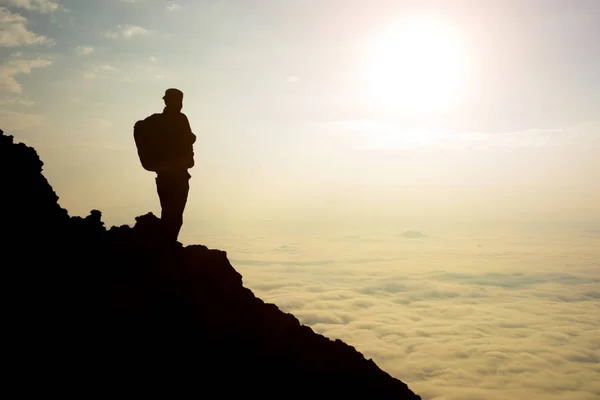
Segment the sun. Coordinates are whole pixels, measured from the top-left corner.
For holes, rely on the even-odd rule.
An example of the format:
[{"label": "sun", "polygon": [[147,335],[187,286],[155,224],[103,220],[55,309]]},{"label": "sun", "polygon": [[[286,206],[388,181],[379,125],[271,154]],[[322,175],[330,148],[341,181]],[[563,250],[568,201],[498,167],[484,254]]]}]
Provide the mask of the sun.
[{"label": "sun", "polygon": [[371,101],[375,102],[380,110],[398,115],[423,117],[442,112],[458,102],[466,79],[466,53],[457,33],[442,21],[424,17],[413,17],[396,24],[376,38],[370,47],[370,53],[367,59],[366,77],[367,89]]}]

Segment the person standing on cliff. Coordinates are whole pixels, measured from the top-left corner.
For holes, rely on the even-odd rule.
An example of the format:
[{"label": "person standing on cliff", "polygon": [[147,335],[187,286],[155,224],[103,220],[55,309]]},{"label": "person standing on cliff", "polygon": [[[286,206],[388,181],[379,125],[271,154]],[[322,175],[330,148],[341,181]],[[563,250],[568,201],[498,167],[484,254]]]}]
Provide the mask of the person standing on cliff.
[{"label": "person standing on cliff", "polygon": [[193,145],[197,138],[192,132],[187,116],[181,112],[183,105],[183,92],[174,88],[168,88],[163,97],[165,107],[162,113],[156,113],[137,123],[134,132],[136,132],[136,142],[141,161],[145,169],[156,172],[156,184],[161,207],[161,219],[165,235],[168,240],[176,241],[183,223],[183,215],[188,196],[190,175],[188,170],[194,166],[194,158]]}]

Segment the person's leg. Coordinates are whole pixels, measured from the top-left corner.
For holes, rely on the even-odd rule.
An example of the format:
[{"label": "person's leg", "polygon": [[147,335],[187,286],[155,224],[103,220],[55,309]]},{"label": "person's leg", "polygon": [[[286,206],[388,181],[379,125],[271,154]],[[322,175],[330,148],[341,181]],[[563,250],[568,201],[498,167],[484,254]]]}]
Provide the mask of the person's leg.
[{"label": "person's leg", "polygon": [[174,224],[173,219],[175,198],[173,187],[172,176],[165,174],[159,174],[156,179],[157,189],[161,207],[161,220],[163,228],[163,234],[166,239],[171,240],[173,239]]},{"label": "person's leg", "polygon": [[177,238],[183,223],[183,214],[187,201],[189,190],[189,179],[190,177],[186,170],[184,171],[173,178],[173,191],[172,214],[171,218],[173,229],[172,233],[176,240]]},{"label": "person's leg", "polygon": [[157,191],[161,207],[161,217],[160,215],[161,220],[164,220],[165,214],[165,210],[169,205],[169,195],[170,191],[169,191],[167,186],[168,180],[163,176],[157,173],[156,181]]},{"label": "person's leg", "polygon": [[187,200],[189,189],[189,174],[185,170],[183,173],[171,174],[159,174],[156,179],[157,185],[157,189],[161,206],[161,219],[163,222],[165,233],[169,240],[177,240],[177,238],[183,222],[183,213]]}]

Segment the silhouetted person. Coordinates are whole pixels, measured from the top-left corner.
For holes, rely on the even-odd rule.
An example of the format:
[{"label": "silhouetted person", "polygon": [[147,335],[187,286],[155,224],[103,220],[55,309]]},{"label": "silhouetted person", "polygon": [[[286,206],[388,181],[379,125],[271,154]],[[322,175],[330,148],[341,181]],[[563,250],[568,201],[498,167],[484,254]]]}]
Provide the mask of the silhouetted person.
[{"label": "silhouetted person", "polygon": [[192,132],[189,122],[185,114],[181,113],[183,105],[183,93],[177,89],[171,88],[166,90],[164,97],[165,107],[162,113],[153,115],[137,123],[134,130],[140,158],[145,169],[156,172],[156,184],[161,206],[161,219],[163,224],[165,236],[170,240],[176,241],[183,222],[183,214],[188,197],[190,176],[188,169],[194,167],[193,146],[197,138]]}]

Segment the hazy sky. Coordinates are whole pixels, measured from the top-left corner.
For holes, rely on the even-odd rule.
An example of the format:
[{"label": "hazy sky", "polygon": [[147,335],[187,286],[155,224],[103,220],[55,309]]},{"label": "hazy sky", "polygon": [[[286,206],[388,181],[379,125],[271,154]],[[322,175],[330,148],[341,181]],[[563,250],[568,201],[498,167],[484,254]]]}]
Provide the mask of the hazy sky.
[{"label": "hazy sky", "polygon": [[131,223],[136,215],[159,209],[152,174],[141,169],[131,133],[134,122],[162,109],[162,95],[169,86],[185,91],[184,109],[198,138],[186,220],[216,225],[244,221],[356,221],[471,222],[482,221],[564,222],[600,225],[600,2],[595,0],[442,1],[266,0],[181,0],[174,2],[158,0],[0,0],[0,128],[37,148],[45,163],[45,174],[72,215],[85,215],[93,208],[100,208],[108,224]]}]

